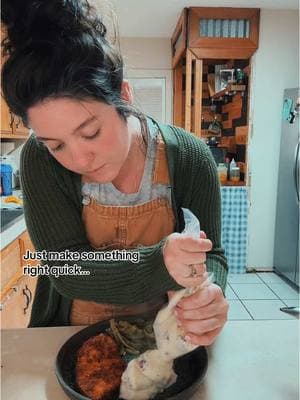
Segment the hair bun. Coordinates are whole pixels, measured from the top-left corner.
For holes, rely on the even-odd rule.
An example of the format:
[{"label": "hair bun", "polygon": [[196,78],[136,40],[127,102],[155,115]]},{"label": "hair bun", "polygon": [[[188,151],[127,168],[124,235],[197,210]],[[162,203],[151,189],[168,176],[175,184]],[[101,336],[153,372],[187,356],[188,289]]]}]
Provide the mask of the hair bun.
[{"label": "hair bun", "polygon": [[29,46],[34,42],[42,42],[53,43],[60,38],[70,35],[75,35],[78,31],[87,33],[91,30],[97,30],[98,34],[105,37],[106,33],[106,28],[96,15],[94,10],[89,4],[87,0],[2,0],[2,14],[1,18],[7,29],[6,49],[10,52],[19,48],[23,48]]}]

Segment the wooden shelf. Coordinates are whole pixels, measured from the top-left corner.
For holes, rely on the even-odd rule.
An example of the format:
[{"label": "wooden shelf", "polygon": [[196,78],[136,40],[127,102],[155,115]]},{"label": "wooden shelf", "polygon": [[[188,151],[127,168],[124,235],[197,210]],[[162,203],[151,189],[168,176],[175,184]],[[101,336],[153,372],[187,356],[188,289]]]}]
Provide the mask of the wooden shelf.
[{"label": "wooden shelf", "polygon": [[241,91],[242,92],[246,90],[246,85],[232,84],[230,84],[224,89],[223,90],[216,93],[212,96],[211,97],[212,99],[216,99],[224,96],[225,95],[230,93],[231,92]]},{"label": "wooden shelf", "polygon": [[220,183],[222,187],[223,186],[245,186],[245,182],[243,181],[233,182],[235,181],[225,181],[227,182],[222,182]]}]

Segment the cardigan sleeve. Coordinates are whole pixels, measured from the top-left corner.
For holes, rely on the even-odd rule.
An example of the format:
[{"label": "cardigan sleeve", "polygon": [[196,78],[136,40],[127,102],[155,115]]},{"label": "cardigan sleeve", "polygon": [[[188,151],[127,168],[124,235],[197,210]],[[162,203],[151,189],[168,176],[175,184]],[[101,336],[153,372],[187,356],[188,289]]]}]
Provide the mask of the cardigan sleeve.
[{"label": "cardigan sleeve", "polygon": [[227,261],[221,245],[221,203],[220,188],[216,165],[215,161],[207,145],[193,135],[180,129],[177,129],[177,134],[179,133],[184,150],[179,158],[180,162],[177,171],[177,180],[179,176],[186,177],[181,179],[181,186],[180,190],[181,194],[180,201],[182,207],[188,208],[196,215],[200,222],[201,230],[205,232],[207,236],[212,242],[213,247],[211,251],[207,253],[207,270],[214,273],[214,282],[221,287],[224,294],[225,292],[228,269]]},{"label": "cardigan sleeve", "polygon": [[[70,190],[76,192],[67,173],[64,178],[58,181],[58,163],[51,157],[46,149],[32,137],[27,140],[22,150],[20,167],[21,185],[23,193],[25,219],[28,231],[36,251],[56,251],[61,252],[65,250],[82,253],[95,251],[88,242],[81,216],[80,202],[76,200],[76,196],[70,194]],[[169,274],[165,266],[162,253],[162,249],[165,239],[152,246],[142,246],[135,250],[140,253],[140,260],[137,264],[130,261],[111,261],[107,262],[95,261],[75,261],[87,274],[85,275],[61,275],[56,277],[50,273],[49,277],[57,291],[65,297],[109,303],[129,304],[145,302],[169,290],[176,290],[180,287]],[[63,260],[53,262],[48,259],[43,263],[49,265],[49,271],[53,271],[54,266],[62,266],[67,262]]]}]

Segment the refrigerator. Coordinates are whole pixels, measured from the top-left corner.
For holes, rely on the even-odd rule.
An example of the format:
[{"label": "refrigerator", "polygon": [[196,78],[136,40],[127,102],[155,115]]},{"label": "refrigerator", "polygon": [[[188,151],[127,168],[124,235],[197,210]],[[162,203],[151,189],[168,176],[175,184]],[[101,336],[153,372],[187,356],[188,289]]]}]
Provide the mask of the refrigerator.
[{"label": "refrigerator", "polygon": [[276,213],[274,255],[274,270],[285,278],[294,285],[299,286],[299,215],[300,201],[299,184],[300,162],[299,147],[300,139],[299,128],[300,120],[299,116],[300,108],[300,97],[299,88],[293,89],[286,89],[284,93],[282,113],[282,122],[279,166]]}]

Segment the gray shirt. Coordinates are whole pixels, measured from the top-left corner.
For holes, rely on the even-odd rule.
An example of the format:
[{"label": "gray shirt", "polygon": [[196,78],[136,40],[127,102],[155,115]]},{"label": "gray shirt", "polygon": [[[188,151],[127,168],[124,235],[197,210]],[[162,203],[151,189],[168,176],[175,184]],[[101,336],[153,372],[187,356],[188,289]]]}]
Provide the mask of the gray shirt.
[{"label": "gray shirt", "polygon": [[86,202],[87,197],[91,197],[101,204],[105,205],[122,206],[130,206],[144,203],[157,198],[167,198],[171,206],[171,188],[169,185],[159,184],[152,184],[152,178],[155,162],[157,146],[156,141],[158,133],[158,126],[149,118],[147,118],[147,130],[148,142],[145,165],[144,171],[138,192],[129,194],[119,191],[111,182],[107,183],[94,183],[86,182],[82,184],[83,203]]}]

